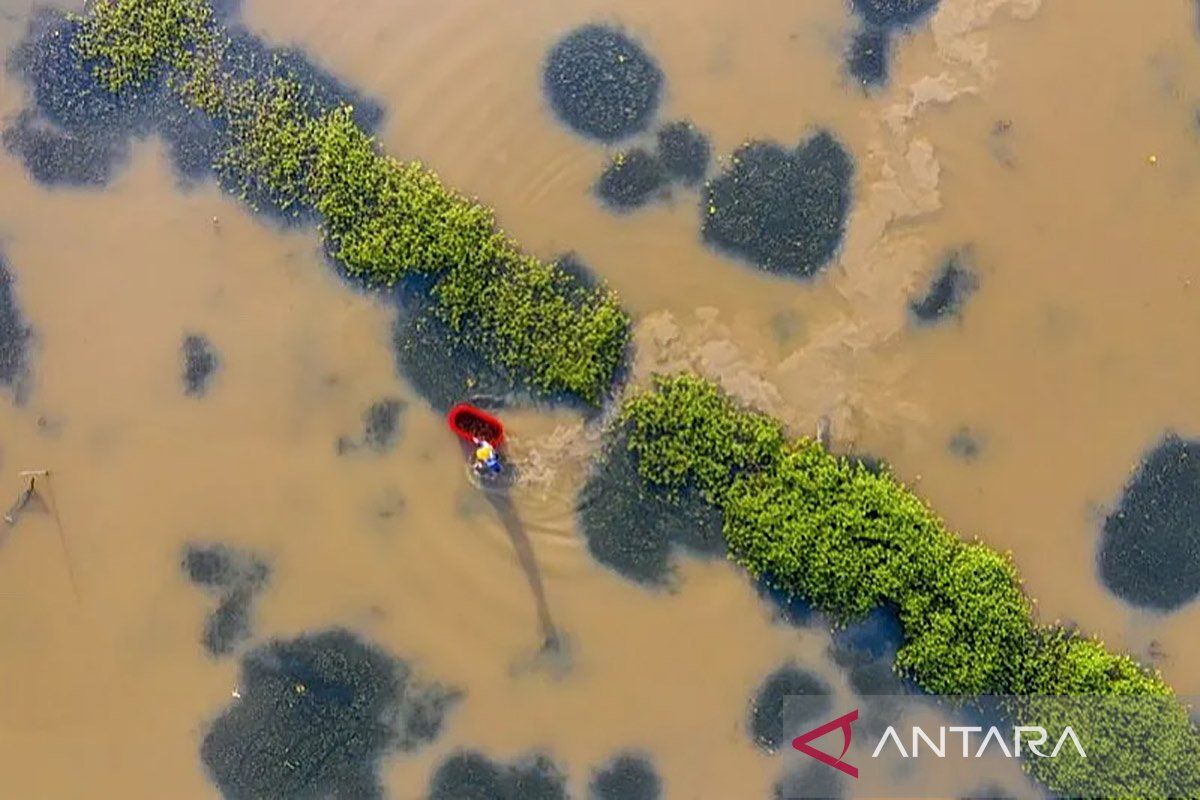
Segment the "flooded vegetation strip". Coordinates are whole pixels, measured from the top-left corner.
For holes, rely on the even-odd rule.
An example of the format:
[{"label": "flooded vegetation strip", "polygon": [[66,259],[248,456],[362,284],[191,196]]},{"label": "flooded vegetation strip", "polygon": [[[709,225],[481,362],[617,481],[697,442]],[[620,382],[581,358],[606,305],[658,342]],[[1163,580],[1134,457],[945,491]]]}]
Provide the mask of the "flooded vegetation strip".
[{"label": "flooded vegetation strip", "polygon": [[654,388],[625,402],[619,431],[643,482],[667,493],[697,493],[723,513],[723,530],[731,558],[755,576],[804,599],[839,621],[854,620],[883,605],[896,608],[904,638],[894,667],[925,691],[942,695],[1091,696],[1131,698],[1120,730],[1095,719],[1099,733],[1089,757],[1029,760],[1030,773],[1054,792],[1077,796],[1195,796],[1200,790],[1200,740],[1183,704],[1171,701],[1173,690],[1156,674],[1126,656],[1111,652],[1099,641],[1059,626],[1038,624],[1010,559],[979,542],[960,539],[921,500],[887,472],[874,472],[848,459],[836,457],[810,439],[789,440],[778,421],[738,405],[711,382],[690,374],[657,378]]},{"label": "flooded vegetation strip", "polygon": [[349,276],[379,288],[411,279],[425,285],[437,315],[457,340],[535,391],[598,403],[608,390],[624,359],[630,323],[613,293],[523,252],[496,224],[492,211],[445,186],[435,174],[419,163],[403,163],[383,154],[346,102],[327,108],[302,81],[285,70],[272,70],[265,77],[227,68],[224,53],[231,40],[205,0],[103,0],[92,5],[71,45],[80,66],[91,71],[97,90],[120,98],[164,82],[192,113],[210,118],[225,134],[216,162],[224,178],[248,201],[265,197],[271,205],[295,214],[316,212],[328,250]]}]

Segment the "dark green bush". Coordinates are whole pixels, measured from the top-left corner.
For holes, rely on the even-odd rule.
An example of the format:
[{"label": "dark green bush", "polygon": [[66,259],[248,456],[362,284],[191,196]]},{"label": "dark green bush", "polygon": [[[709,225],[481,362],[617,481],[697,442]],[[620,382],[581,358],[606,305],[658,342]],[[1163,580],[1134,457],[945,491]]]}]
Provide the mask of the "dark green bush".
[{"label": "dark green bush", "polygon": [[[806,600],[842,622],[853,620],[882,605],[896,607],[905,639],[896,656],[896,669],[926,691],[948,695],[1004,695],[1073,698],[1071,725],[1092,732],[1088,757],[1030,760],[1032,774],[1055,792],[1078,796],[1196,796],[1200,791],[1200,737],[1162,677],[1097,642],[1055,626],[1039,627],[1010,560],[981,543],[959,540],[921,500],[889,475],[832,455],[808,438],[787,442],[779,424],[762,414],[739,407],[710,382],[690,375],[659,378],[653,390],[628,400],[624,408],[621,427],[642,479],[670,492],[697,491],[724,512],[724,531],[732,558],[755,575]],[[1021,720],[1064,713],[1061,707],[1034,699],[1010,709]],[[1101,698],[1089,704],[1076,701],[1080,696]]]},{"label": "dark green bush", "polygon": [[217,119],[228,137],[217,166],[246,200],[264,199],[280,209],[316,210],[331,252],[349,274],[373,286],[390,286],[410,275],[430,276],[435,309],[457,343],[477,351],[531,389],[550,395],[572,395],[597,404],[612,384],[625,358],[629,321],[612,292],[526,254],[496,226],[491,211],[445,187],[434,174],[417,163],[403,164],[382,154],[371,137],[356,122],[348,104],[325,111],[310,88],[287,76],[261,80],[239,77],[222,65],[228,38],[215,26],[207,0],[102,0],[92,7],[75,50],[82,62],[92,65],[100,85],[113,93],[134,90],[164,71],[186,104]]}]

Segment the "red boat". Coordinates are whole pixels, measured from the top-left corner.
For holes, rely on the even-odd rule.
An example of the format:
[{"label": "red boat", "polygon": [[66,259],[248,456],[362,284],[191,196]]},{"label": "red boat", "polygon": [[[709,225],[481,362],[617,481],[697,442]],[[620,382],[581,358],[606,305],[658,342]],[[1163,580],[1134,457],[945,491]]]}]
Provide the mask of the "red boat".
[{"label": "red boat", "polygon": [[499,448],[505,437],[504,426],[498,419],[484,411],[466,403],[460,403],[450,410],[447,418],[448,424],[452,431],[466,442],[473,443],[475,439],[485,440],[495,448]]}]

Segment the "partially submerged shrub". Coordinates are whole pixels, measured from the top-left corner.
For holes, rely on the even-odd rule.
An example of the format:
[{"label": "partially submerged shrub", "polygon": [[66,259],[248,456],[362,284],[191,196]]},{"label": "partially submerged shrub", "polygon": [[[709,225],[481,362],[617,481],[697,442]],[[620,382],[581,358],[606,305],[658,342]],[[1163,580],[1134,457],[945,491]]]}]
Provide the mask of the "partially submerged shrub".
[{"label": "partially submerged shrub", "polygon": [[392,749],[412,751],[435,739],[457,693],[414,679],[409,666],[340,628],[270,643],[251,652],[243,659],[239,692],[232,704],[212,723],[201,745],[201,758],[221,793],[228,798],[294,798],[298,797],[383,798],[378,772],[378,760]]},{"label": "partially submerged shrub", "polygon": [[670,177],[687,185],[699,184],[707,172],[711,155],[711,149],[707,138],[690,121],[680,120],[665,125],[657,132],[658,156]]},{"label": "partially submerged shrub", "polygon": [[205,336],[198,334],[186,334],[181,347],[181,353],[183,364],[182,378],[185,394],[195,397],[203,396],[207,391],[213,375],[219,367],[220,360],[216,349]]},{"label": "partially submerged shrub", "polygon": [[1100,577],[1111,592],[1131,604],[1160,611],[1173,611],[1200,596],[1200,441],[1184,439],[1169,433],[1145,457],[1124,490],[1120,503],[1105,519],[1099,550]]},{"label": "partially submerged shrub", "polygon": [[565,772],[546,755],[534,754],[522,757],[512,764],[497,763],[479,752],[461,751],[449,756],[441,763],[431,778],[427,800],[565,800],[567,796]]},{"label": "partially submerged shrub", "polygon": [[628,752],[619,754],[594,772],[589,784],[588,800],[659,800],[663,795],[661,781],[650,759],[642,754]]},{"label": "partially submerged shrub", "polygon": [[595,188],[596,193],[606,205],[618,211],[627,211],[639,208],[662,194],[667,184],[668,177],[661,160],[640,147],[616,155],[602,174]]},{"label": "partially submerged shrub", "polygon": [[726,172],[708,183],[701,205],[704,239],[716,248],[746,260],[766,270],[811,278],[831,260],[842,240],[850,204],[851,158],[832,135],[822,131],[791,151],[769,142],[750,142],[736,151]]},{"label": "partially submerged shrub", "polygon": [[15,291],[14,280],[2,256],[0,256],[0,384],[7,386],[18,398],[21,393],[22,384],[28,373],[28,357],[33,335],[18,305]]},{"label": "partially submerged shrub", "polygon": [[[876,474],[853,462],[831,455],[811,440],[785,441],[778,424],[758,413],[742,409],[714,385],[692,375],[658,378],[653,391],[629,399],[622,414],[641,478],[665,491],[697,491],[720,508],[731,556],[750,571],[807,600],[836,619],[851,621],[882,605],[896,609],[904,640],[895,657],[897,670],[927,692],[950,695],[1084,696],[1146,698],[1131,714],[1132,730],[1143,746],[1127,748],[1128,735],[1103,725],[1103,714],[1093,714],[1101,759],[1035,759],[1029,763],[1037,779],[1058,793],[1087,796],[1192,796],[1200,791],[1200,736],[1161,677],[1097,642],[1055,627],[1037,626],[1010,559],[977,542],[964,542],[951,533],[929,508],[886,472]],[[1191,453],[1180,472],[1185,447],[1177,445],[1147,473],[1166,486],[1191,479]],[[1147,496],[1145,509],[1169,503],[1164,496]]]},{"label": "partially submerged shrub", "polygon": [[552,48],[544,65],[543,84],[552,108],[561,120],[577,132],[607,142],[615,141],[645,129],[657,109],[663,76],[655,61],[633,40],[620,31],[606,26],[591,24],[579,28],[567,35]]}]

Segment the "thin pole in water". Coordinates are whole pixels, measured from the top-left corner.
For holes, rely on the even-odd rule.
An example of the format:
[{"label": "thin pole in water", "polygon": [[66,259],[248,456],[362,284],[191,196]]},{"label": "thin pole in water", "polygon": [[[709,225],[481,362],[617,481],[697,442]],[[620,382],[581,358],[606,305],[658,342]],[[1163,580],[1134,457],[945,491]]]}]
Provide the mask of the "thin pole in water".
[{"label": "thin pole in water", "polygon": [[77,605],[81,602],[80,594],[60,514],[49,470],[44,469],[40,470],[29,470],[18,473],[22,477],[28,477],[30,481],[28,492],[33,493],[37,477],[45,477],[50,505],[50,510],[56,526],[68,576]]}]

